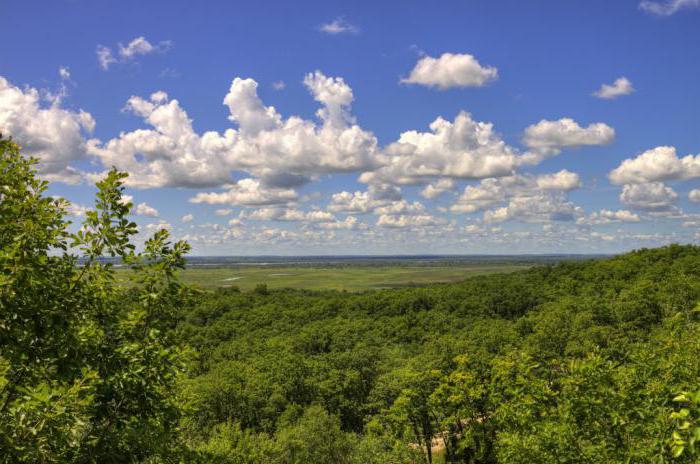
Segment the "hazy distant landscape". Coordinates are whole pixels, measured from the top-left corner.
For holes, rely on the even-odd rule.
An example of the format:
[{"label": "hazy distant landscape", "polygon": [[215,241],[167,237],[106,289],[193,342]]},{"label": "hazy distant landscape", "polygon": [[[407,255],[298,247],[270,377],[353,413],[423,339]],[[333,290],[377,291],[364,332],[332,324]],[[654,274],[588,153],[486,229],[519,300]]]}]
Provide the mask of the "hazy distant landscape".
[{"label": "hazy distant landscape", "polygon": [[[599,259],[603,256],[581,255],[463,256],[452,255],[448,256],[334,256],[267,257],[189,257],[185,268],[180,274],[183,282],[198,288],[208,289],[234,287],[249,291],[259,285],[265,285],[271,288],[293,288],[319,290],[326,289],[356,291],[417,286],[439,283],[457,282],[474,276],[523,270],[535,265],[573,260]],[[122,280],[127,278],[127,271],[120,270],[118,274]]]}]

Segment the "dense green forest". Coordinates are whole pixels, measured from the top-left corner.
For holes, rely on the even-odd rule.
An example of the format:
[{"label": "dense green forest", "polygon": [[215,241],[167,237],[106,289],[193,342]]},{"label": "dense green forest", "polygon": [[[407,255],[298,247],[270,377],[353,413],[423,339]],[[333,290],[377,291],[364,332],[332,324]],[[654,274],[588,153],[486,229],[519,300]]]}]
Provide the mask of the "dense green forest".
[{"label": "dense green forest", "polygon": [[[442,460],[467,463],[628,462],[661,462],[682,449],[673,447],[673,432],[687,420],[689,424],[676,434],[677,440],[691,433],[695,411],[689,408],[687,417],[673,416],[690,398],[674,402],[675,395],[700,387],[700,327],[695,320],[700,284],[700,248],[674,246],[653,250],[644,250],[607,260],[539,267],[519,273],[476,277],[461,283],[414,289],[378,291],[360,294],[259,289],[251,293],[220,292],[201,296],[181,317],[178,336],[194,349],[189,378],[183,386],[188,406],[187,429],[200,450],[238,462],[422,462],[432,457],[409,451],[433,448]],[[334,457],[321,446],[344,451]]]},{"label": "dense green forest", "polygon": [[[0,452],[0,463],[166,462],[304,464],[313,463],[637,463],[698,462],[695,444],[700,437],[700,247],[674,245],[601,260],[545,265],[518,272],[474,277],[459,283],[357,293],[258,288],[244,293],[232,288],[206,292],[190,290],[176,280],[188,245],[171,242],[166,231],[157,232],[138,253],[132,243],[137,227],[127,218],[131,205],[122,201],[124,175],[113,171],[100,183],[95,207],[77,233],[64,220],[65,201],[48,197],[31,160],[24,159],[11,141],[0,139]],[[100,257],[115,255],[132,268],[133,285],[119,285],[111,265]]]}]

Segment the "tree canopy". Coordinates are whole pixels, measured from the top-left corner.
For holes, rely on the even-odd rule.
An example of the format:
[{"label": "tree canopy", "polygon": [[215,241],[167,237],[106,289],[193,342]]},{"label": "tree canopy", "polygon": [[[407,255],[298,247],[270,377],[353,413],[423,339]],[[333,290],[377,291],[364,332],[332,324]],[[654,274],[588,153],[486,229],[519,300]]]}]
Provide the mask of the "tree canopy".
[{"label": "tree canopy", "polygon": [[[132,205],[122,199],[124,174],[111,170],[99,184],[93,211],[88,211],[80,229],[72,233],[65,218],[67,202],[46,195],[47,182],[38,179],[34,160],[24,158],[13,141],[0,138],[0,446],[3,462],[117,462],[142,461],[169,454],[180,411],[173,393],[180,362],[179,350],[171,335],[175,311],[183,299],[182,289],[173,276],[189,247],[183,242],[171,243],[164,229],[146,241],[141,252],[136,252],[132,240],[137,233],[136,225],[127,218]],[[106,256],[117,257],[133,269],[134,286],[127,291],[116,283],[112,264],[101,259]]]}]

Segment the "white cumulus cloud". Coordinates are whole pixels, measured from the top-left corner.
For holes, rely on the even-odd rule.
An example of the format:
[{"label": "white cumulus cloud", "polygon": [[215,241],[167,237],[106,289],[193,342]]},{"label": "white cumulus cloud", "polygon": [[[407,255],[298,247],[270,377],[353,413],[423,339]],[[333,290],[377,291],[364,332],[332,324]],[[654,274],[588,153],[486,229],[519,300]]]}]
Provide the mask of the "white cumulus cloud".
[{"label": "white cumulus cloud", "polygon": [[273,207],[267,207],[258,209],[244,215],[245,218],[253,220],[270,221],[310,222],[332,222],[337,219],[329,212],[317,210],[311,211],[303,211],[295,208]]},{"label": "white cumulus cloud", "polygon": [[397,142],[390,144],[385,150],[384,166],[377,170],[363,174],[359,180],[367,183],[382,182],[398,184],[421,184],[428,183],[435,178],[447,178],[476,179],[503,176],[512,174],[519,163],[517,151],[505,143],[495,131],[491,123],[475,121],[468,112],[460,112],[452,122],[439,117],[430,124],[430,132],[408,131],[401,134]]},{"label": "white cumulus cloud", "polygon": [[437,58],[426,56],[420,58],[407,78],[402,78],[400,82],[406,84],[414,84],[437,88],[443,90],[455,87],[481,87],[498,78],[498,70],[494,67],[481,65],[475,57],[469,54],[461,54],[445,53]]},{"label": "white cumulus cloud", "polygon": [[378,217],[377,224],[378,226],[388,228],[403,228],[420,227],[433,226],[443,224],[447,221],[428,214],[412,215],[401,215],[383,214]]},{"label": "white cumulus cloud", "polygon": [[581,184],[578,174],[566,170],[562,170],[552,174],[545,174],[537,176],[535,181],[538,188],[545,190],[551,190],[570,191],[579,188]]},{"label": "white cumulus cloud", "polygon": [[[552,174],[532,175],[517,175],[499,178],[491,178],[482,180],[478,185],[467,186],[454,204],[450,207],[450,211],[457,213],[471,213],[489,208],[500,203],[509,202],[513,205],[508,216],[510,218],[523,209],[522,205],[529,206],[525,199],[535,198],[542,201],[558,205],[564,204],[564,193],[579,188],[581,184],[578,174],[564,170]],[[493,212],[488,214],[493,218]],[[506,210],[500,211],[503,215]]]},{"label": "white cumulus cloud", "polygon": [[363,213],[373,212],[378,208],[387,206],[402,199],[400,190],[396,186],[378,184],[376,185],[370,185],[367,191],[362,192],[358,191],[353,192],[343,191],[336,193],[331,196],[331,200],[328,206],[329,210],[334,212]]},{"label": "white cumulus cloud", "polygon": [[318,227],[328,230],[345,230],[366,229],[367,225],[359,222],[357,218],[353,216],[348,216],[343,220],[338,220],[330,222],[323,222],[318,225]]},{"label": "white cumulus cloud", "polygon": [[121,133],[118,137],[93,147],[91,153],[99,158],[105,166],[115,166],[132,174],[128,181],[131,185],[144,188],[161,187],[194,187],[219,186],[230,182],[231,171],[244,171],[261,180],[266,186],[280,188],[297,187],[322,174],[373,169],[377,164],[377,141],[372,133],[365,131],[356,124],[348,109],[353,99],[352,91],[343,79],[328,77],[319,72],[307,74],[304,81],[315,100],[322,104],[317,114],[320,122],[303,119],[295,116],[285,119],[271,106],[265,106],[257,95],[258,83],[251,79],[235,78],[223,102],[230,110],[229,119],[238,125],[238,129],[228,129],[223,134],[212,131],[199,134],[194,131],[191,120],[177,100],[169,100],[165,92],[156,92],[147,100],[140,97],[131,97],[126,105],[127,110],[143,118],[153,128]]},{"label": "white cumulus cloud", "polygon": [[260,181],[255,179],[247,178],[236,182],[228,191],[222,192],[211,192],[209,193],[201,192],[197,194],[189,200],[192,203],[218,204],[248,206],[260,206],[286,204],[297,200],[298,195],[293,189],[267,188],[263,187]]},{"label": "white cumulus cloud", "polygon": [[586,222],[593,225],[615,223],[622,222],[627,223],[640,222],[640,217],[639,215],[628,210],[621,209],[616,211],[604,209],[597,212],[592,212]]},{"label": "white cumulus cloud", "polygon": [[82,110],[74,111],[61,108],[60,101],[54,100],[50,105],[42,101],[41,94],[37,89],[29,87],[22,89],[13,85],[6,78],[0,77],[0,132],[5,136],[12,136],[22,147],[25,154],[36,157],[40,160],[40,171],[47,179],[75,183],[81,180],[80,173],[69,166],[70,162],[83,158],[88,151],[88,143],[85,138],[95,128],[95,121],[90,114]]},{"label": "white cumulus cloud", "polygon": [[154,217],[159,217],[159,212],[153,207],[144,202],[137,204],[134,208],[133,212],[137,215],[141,216]]},{"label": "white cumulus cloud", "polygon": [[583,209],[568,200],[563,192],[540,192],[528,195],[517,195],[510,198],[506,206],[484,212],[484,222],[500,222],[510,220],[518,220],[526,222],[530,222],[575,221],[583,215]]},{"label": "white cumulus cloud", "polygon": [[615,99],[622,96],[631,94],[635,90],[630,80],[625,77],[621,77],[616,79],[613,84],[602,84],[600,88],[592,94],[595,96],[602,99]]},{"label": "white cumulus cloud", "polygon": [[443,179],[439,179],[436,181],[427,185],[420,193],[424,198],[430,199],[434,199],[440,196],[444,193],[453,189],[455,185],[454,180],[449,178],[445,178]]},{"label": "white cumulus cloud", "polygon": [[660,181],[689,179],[700,177],[700,154],[694,156],[690,155],[681,158],[677,156],[675,147],[667,146],[660,146],[646,151],[634,158],[626,159],[616,168],[610,172],[608,176],[611,182],[615,184],[622,184],[645,183]]},{"label": "white cumulus cloud", "polygon": [[571,118],[563,118],[558,120],[543,120],[526,128],[524,132],[523,143],[528,147],[535,150],[536,154],[528,154],[537,163],[541,158],[557,154],[564,148],[592,145],[605,145],[610,143],[614,140],[615,132],[613,128],[602,122],[592,123],[584,128]]},{"label": "white cumulus cloud", "polygon": [[620,195],[620,201],[633,209],[646,210],[665,210],[672,206],[676,201],[678,196],[674,190],[660,182],[651,182],[638,184],[624,185],[623,189]]},{"label": "white cumulus cloud", "polygon": [[230,181],[230,168],[227,162],[227,157],[234,144],[236,134],[228,131],[223,136],[215,132],[207,132],[201,135],[195,133],[190,119],[177,100],[169,100],[164,92],[155,92],[148,100],[138,97],[131,97],[128,101],[125,110],[143,118],[154,129],[139,129],[129,132],[122,132],[119,136],[101,144],[95,144],[90,147],[90,153],[98,158],[104,166],[114,166],[129,173],[128,183],[132,186],[142,188],[173,187],[196,187],[217,186]]}]

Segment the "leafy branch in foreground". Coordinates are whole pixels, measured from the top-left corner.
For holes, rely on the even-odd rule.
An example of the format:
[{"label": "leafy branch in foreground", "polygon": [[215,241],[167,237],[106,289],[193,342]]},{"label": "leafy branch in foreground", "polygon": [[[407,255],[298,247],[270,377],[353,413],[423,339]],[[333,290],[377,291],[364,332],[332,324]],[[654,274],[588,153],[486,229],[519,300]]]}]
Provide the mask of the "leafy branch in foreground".
[{"label": "leafy branch in foreground", "polygon": [[[166,457],[174,451],[173,440],[180,414],[171,394],[180,369],[180,352],[171,338],[174,311],[182,302],[186,291],[176,280],[176,271],[183,266],[189,247],[185,242],[171,243],[167,230],[161,230],[146,242],[144,251],[136,253],[133,241],[138,229],[128,218],[132,205],[123,199],[125,174],[112,169],[99,184],[94,210],[88,212],[81,228],[74,233],[69,232],[70,223],[64,219],[67,201],[46,196],[47,183],[37,177],[36,160],[23,157],[13,140],[0,137],[0,451],[0,462],[137,462]],[[127,290],[116,283],[112,264],[101,259],[105,256],[118,257],[134,270],[135,285]]]},{"label": "leafy branch in foreground", "polygon": [[680,408],[669,416],[674,422],[676,429],[673,433],[670,443],[672,453],[675,458],[683,456],[690,458],[696,457],[699,453],[698,446],[700,443],[700,390],[693,392],[684,392],[680,394],[673,399],[675,403],[679,404]]}]

